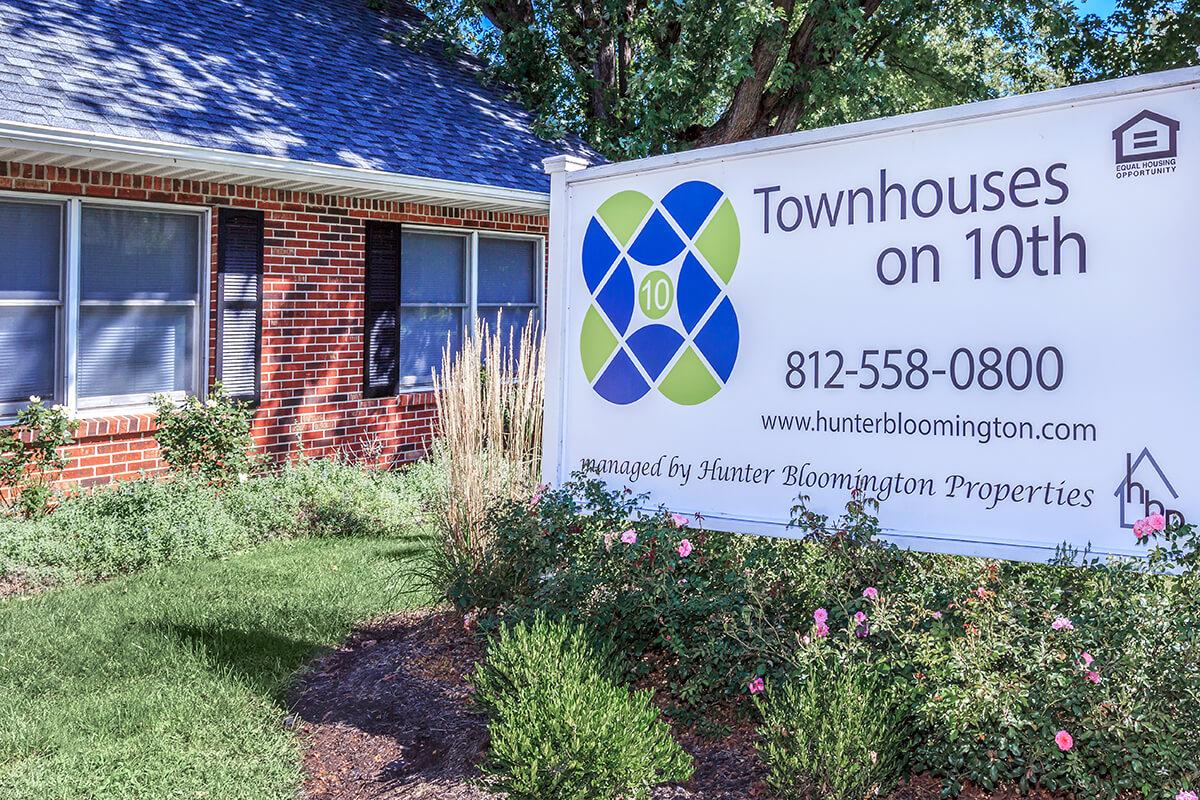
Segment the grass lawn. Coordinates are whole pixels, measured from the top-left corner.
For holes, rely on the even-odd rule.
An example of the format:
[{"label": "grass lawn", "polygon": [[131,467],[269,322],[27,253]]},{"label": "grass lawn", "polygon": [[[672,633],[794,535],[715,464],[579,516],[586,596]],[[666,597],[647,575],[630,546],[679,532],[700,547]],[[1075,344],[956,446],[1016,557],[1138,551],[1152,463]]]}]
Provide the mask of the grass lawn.
[{"label": "grass lawn", "polygon": [[283,726],[290,677],[322,647],[337,642],[357,620],[418,602],[405,580],[418,544],[412,540],[310,539],[274,543],[223,561],[198,561],[89,586],[0,601],[0,798],[7,800],[80,800],[84,798],[193,798],[250,800],[294,798],[300,781],[297,744]]}]

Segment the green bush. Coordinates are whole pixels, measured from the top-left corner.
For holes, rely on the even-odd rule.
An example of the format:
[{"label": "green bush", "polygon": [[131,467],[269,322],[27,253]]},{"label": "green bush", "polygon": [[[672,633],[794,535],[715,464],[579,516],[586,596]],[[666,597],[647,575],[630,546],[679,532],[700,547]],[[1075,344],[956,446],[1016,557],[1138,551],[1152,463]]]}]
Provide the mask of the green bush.
[{"label": "green bush", "polygon": [[[955,795],[969,782],[988,789],[1041,787],[1101,800],[1126,794],[1158,800],[1200,783],[1200,737],[1194,736],[1200,706],[1200,591],[1194,531],[1181,525],[1156,531],[1150,560],[1038,565],[906,552],[880,542],[872,503],[853,497],[839,518],[828,519],[799,504],[793,514],[799,541],[734,536],[703,531],[698,520],[675,521],[664,511],[641,513],[646,499],[580,478],[527,501],[498,503],[487,517],[493,543],[476,568],[453,571],[439,588],[461,609],[475,611],[485,632],[503,621],[530,619],[538,610],[573,621],[594,639],[613,641],[616,665],[631,679],[653,670],[664,680],[681,719],[702,722],[713,707],[740,695],[759,677],[772,687],[803,676],[828,659],[885,666],[879,680],[914,687],[904,773],[931,772],[942,779],[948,795]],[[1072,735],[1073,747],[1062,751],[1054,738],[1060,730]],[[824,632],[813,621],[816,609],[825,609]],[[1053,625],[1058,617],[1071,620],[1070,628]],[[692,549],[685,555],[678,549],[685,538]]]},{"label": "green bush", "polygon": [[301,459],[282,466],[277,472],[232,484],[226,491],[226,504],[262,537],[269,538],[280,535],[342,536],[382,536],[398,534],[419,512],[419,504],[405,476],[399,473],[365,468],[341,459]]},{"label": "green bush", "polygon": [[252,543],[248,528],[228,511],[214,489],[201,481],[185,479],[166,481],[149,478],[112,484],[90,493],[67,498],[54,513],[36,520],[0,519],[0,557],[7,573],[23,573],[34,578],[73,576],[88,579],[102,578],[155,565],[198,557],[213,557],[246,547]]},{"label": "green bush", "polygon": [[419,504],[404,474],[367,469],[341,461],[305,459],[282,466],[276,473],[248,478],[220,487],[199,474],[174,475],[168,479],[146,478],[107,485],[65,498],[56,511],[34,520],[0,515],[0,576],[22,578],[36,582],[75,579],[98,579],[166,563],[201,557],[220,557],[272,539],[302,536],[387,536],[400,534],[419,513]]},{"label": "green bush", "polygon": [[759,752],[767,771],[767,783],[785,800],[858,800],[887,794],[893,787],[905,762],[902,749],[906,744],[906,707],[895,688],[864,663],[826,663],[818,670],[790,678],[777,687],[768,687],[760,706],[762,713]]},{"label": "green bush", "polygon": [[647,797],[649,788],[659,782],[688,780],[692,771],[691,758],[676,744],[651,701],[651,692],[630,692],[614,680],[603,659],[577,626],[536,615],[531,621],[501,628],[474,676],[477,698],[489,713],[490,751],[486,767],[496,786],[513,800],[606,800]]},{"label": "green bush", "polygon": [[205,401],[190,395],[180,404],[163,394],[154,398],[156,413],[156,437],[163,459],[174,473],[184,475],[195,474],[217,484],[227,484],[251,471],[251,454],[252,440],[250,434],[253,408],[247,403],[229,398],[218,381],[213,387]]}]

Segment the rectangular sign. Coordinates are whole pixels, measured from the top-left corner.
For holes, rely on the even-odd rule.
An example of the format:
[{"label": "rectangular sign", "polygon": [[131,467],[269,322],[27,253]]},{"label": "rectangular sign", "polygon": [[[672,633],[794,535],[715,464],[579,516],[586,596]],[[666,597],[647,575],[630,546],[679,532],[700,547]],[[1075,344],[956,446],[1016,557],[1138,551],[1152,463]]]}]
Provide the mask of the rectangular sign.
[{"label": "rectangular sign", "polygon": [[1132,524],[1152,511],[1191,518],[1200,495],[1200,312],[1200,70],[1188,69],[563,173],[553,177],[545,472],[554,484],[582,467],[725,531],[788,535],[789,508],[802,493],[817,511],[835,515],[856,488],[881,500],[880,519],[889,539],[917,549],[1044,560],[1063,541],[1101,553],[1136,553]]}]

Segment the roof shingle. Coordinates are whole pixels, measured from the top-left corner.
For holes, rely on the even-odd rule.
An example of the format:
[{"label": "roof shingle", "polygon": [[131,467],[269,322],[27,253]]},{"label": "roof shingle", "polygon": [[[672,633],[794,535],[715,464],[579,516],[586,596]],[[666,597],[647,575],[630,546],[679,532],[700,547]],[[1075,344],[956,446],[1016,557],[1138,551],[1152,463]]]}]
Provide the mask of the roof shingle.
[{"label": "roof shingle", "polygon": [[596,159],[581,143],[544,142],[532,132],[532,116],[497,88],[481,84],[479,64],[467,57],[445,55],[437,41],[413,46],[407,36],[422,19],[411,8],[387,19],[362,0],[89,0],[0,0],[0,118],[35,124],[509,188],[544,191],[549,187],[540,163],[545,156],[569,152]]}]

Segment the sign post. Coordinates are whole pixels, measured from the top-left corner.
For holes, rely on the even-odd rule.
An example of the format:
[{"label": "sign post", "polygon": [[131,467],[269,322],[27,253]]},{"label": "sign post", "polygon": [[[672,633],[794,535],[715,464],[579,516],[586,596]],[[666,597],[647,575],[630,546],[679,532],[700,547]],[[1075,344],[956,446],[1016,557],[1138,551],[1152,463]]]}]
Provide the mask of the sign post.
[{"label": "sign post", "polygon": [[585,169],[578,162],[546,164],[552,176],[545,474],[555,484],[582,467],[725,531],[788,535],[789,508],[799,494],[816,510],[832,514],[857,490],[881,500],[880,520],[887,538],[916,549],[1043,560],[1063,541],[1101,553],[1134,554],[1133,522],[1156,510],[1176,519],[1200,513],[1200,312],[1200,69],[1186,69]]}]

